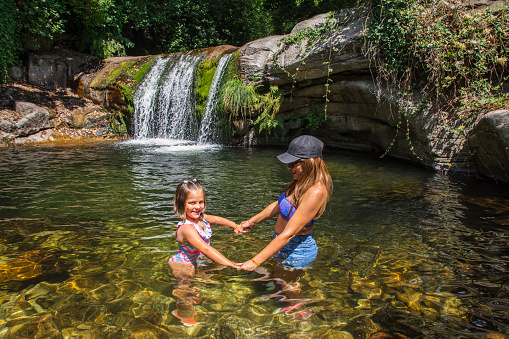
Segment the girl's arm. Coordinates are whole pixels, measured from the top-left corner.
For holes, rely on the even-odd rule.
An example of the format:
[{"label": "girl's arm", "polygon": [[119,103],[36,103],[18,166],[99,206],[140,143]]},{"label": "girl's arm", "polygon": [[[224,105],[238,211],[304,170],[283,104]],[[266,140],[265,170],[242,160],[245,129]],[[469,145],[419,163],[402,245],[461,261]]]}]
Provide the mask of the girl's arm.
[{"label": "girl's arm", "polygon": [[279,205],[278,201],[275,201],[269,205],[263,210],[259,213],[246,221],[241,222],[241,224],[240,224],[245,231],[250,231],[252,227],[256,224],[271,218],[279,214]]},{"label": "girl's arm", "polygon": [[216,263],[232,267],[234,267],[234,263],[228,259],[218,251],[204,241],[193,226],[188,224],[183,224],[179,229],[179,233],[181,232],[184,239],[190,244],[202,253],[208,258]]},{"label": "girl's arm", "polygon": [[222,217],[210,215],[206,215],[204,214],[203,218],[209,223],[215,225],[219,225],[229,227],[233,229],[235,233],[239,233],[242,231],[242,227],[234,222]]},{"label": "girl's arm", "polygon": [[251,259],[238,266],[238,268],[252,271],[254,269],[273,255],[283,247],[311,221],[313,217],[317,215],[323,205],[327,200],[327,193],[324,189],[318,188],[313,188],[304,195],[300,204],[295,213],[285,227],[284,231],[271,241],[264,249]]}]

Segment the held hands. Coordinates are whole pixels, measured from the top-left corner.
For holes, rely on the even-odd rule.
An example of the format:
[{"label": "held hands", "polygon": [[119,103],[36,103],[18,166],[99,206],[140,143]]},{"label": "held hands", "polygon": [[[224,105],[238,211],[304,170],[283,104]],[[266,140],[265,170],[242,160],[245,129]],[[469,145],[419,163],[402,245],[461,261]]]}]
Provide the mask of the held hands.
[{"label": "held hands", "polygon": [[244,232],[244,227],[243,229],[242,224],[238,225],[239,224],[235,224],[235,228],[234,226],[233,230],[235,234],[239,234]]},{"label": "held hands", "polygon": [[238,270],[242,270],[253,271],[258,267],[252,260],[249,260],[243,263],[236,263],[236,267]]},{"label": "held hands", "polygon": [[242,221],[240,225],[243,229],[243,232],[250,232],[252,228],[254,225],[254,224],[248,221],[243,221],[243,223]]},{"label": "held hands", "polygon": [[235,234],[250,232],[252,227],[254,226],[254,224],[248,221],[244,221],[239,224],[241,225],[235,224],[235,226],[233,229]]}]

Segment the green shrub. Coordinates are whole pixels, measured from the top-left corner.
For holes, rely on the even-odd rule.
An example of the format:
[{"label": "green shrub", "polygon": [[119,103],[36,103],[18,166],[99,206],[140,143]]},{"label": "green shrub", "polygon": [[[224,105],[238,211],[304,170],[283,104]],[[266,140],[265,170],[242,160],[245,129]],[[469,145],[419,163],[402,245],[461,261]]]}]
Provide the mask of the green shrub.
[{"label": "green shrub", "polygon": [[399,95],[409,100],[409,94],[416,89],[420,91],[424,99],[445,110],[458,109],[463,112],[476,113],[483,109],[492,109],[499,105],[508,107],[507,95],[501,92],[501,84],[505,81],[504,72],[509,65],[509,14],[507,5],[496,12],[490,11],[474,11],[465,6],[459,1],[420,0],[375,0],[373,10],[373,17],[368,29],[367,38],[367,55],[376,61],[377,71],[382,78],[388,82]]}]

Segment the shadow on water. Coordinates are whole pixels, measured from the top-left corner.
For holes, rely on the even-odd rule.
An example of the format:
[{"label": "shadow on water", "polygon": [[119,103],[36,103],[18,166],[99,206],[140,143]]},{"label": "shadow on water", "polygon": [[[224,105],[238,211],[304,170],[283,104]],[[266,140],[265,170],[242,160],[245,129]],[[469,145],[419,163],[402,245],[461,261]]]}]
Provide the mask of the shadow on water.
[{"label": "shadow on water", "polygon": [[[290,174],[276,158],[282,149],[245,149],[152,140],[90,147],[20,147],[3,149],[0,157],[0,337],[103,337],[330,338],[506,338],[509,333],[508,259],[509,187],[472,179],[440,176],[402,163],[347,154],[325,154],[325,161],[334,180],[334,193],[325,213],[314,229],[320,253],[312,266],[300,273],[295,284],[285,284],[279,279],[268,278],[277,268],[272,260],[267,261],[260,272],[244,272],[229,268],[218,270],[211,264],[185,291],[193,302],[196,324],[187,327],[176,315],[175,282],[166,262],[177,249],[174,233],[177,219],[172,210],[173,192],[181,180],[199,178],[206,189],[209,213],[226,217],[238,222],[245,220],[276,199],[290,179]],[[212,244],[233,261],[241,262],[249,259],[266,245],[272,237],[273,220],[256,225],[251,233],[235,236],[227,229],[215,226]]]}]

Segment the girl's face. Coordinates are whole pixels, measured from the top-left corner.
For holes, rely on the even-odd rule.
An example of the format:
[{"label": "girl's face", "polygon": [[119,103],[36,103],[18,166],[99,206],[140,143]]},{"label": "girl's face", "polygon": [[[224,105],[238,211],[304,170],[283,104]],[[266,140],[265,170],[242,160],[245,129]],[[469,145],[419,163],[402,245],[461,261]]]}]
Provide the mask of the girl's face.
[{"label": "girl's face", "polygon": [[298,180],[302,174],[303,170],[303,161],[301,160],[294,162],[287,165],[287,168],[291,170],[293,175],[293,179],[297,181],[299,181]]},{"label": "girl's face", "polygon": [[205,206],[205,196],[203,190],[193,190],[189,192],[185,204],[186,219],[193,221],[199,220],[204,210]]}]

